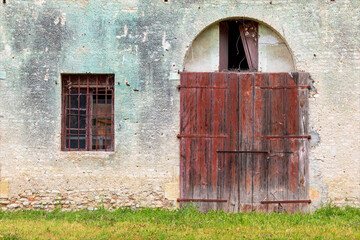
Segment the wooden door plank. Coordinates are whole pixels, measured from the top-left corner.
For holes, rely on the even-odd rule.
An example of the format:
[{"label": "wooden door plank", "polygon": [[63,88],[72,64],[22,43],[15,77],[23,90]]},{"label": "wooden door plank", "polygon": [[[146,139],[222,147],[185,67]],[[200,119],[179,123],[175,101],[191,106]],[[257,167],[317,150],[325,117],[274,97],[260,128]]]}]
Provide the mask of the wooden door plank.
[{"label": "wooden door plank", "polygon": [[[225,141],[225,149],[238,149],[238,141],[239,125],[238,127],[239,119],[239,104],[238,85],[239,83],[238,78],[238,74],[234,73],[229,73],[228,76],[227,104],[226,109],[226,130],[228,137]],[[238,162],[236,154],[225,154],[224,171],[224,180],[222,188],[222,199],[228,199],[226,211],[227,210],[231,212],[236,212],[238,208],[238,189],[237,180],[238,176],[237,171]]]},{"label": "wooden door plank", "polygon": [[[198,198],[203,199],[208,199],[208,186],[209,182],[208,173],[208,168],[210,167],[212,158],[211,153],[211,139],[202,138],[198,139],[199,143],[198,150],[197,173],[199,177],[199,194]],[[197,119],[198,133],[199,135],[206,134],[211,134],[212,109],[211,100],[211,89],[207,88],[201,88],[197,90]],[[210,85],[210,73],[198,73],[198,85],[206,86]],[[207,211],[209,203],[201,202],[199,205],[201,211]]]},{"label": "wooden door plank", "polygon": [[[283,175],[284,181],[286,181],[286,194],[283,199],[292,200],[299,200],[298,191],[298,174],[299,170],[298,151],[298,139],[284,139],[284,148],[283,148],[285,152],[293,152],[292,154],[288,154],[284,155],[286,162]],[[283,135],[298,135],[298,89],[294,88],[290,89],[283,89],[284,94],[283,111],[285,121]],[[295,81],[290,74],[284,73],[284,86],[297,86]],[[294,213],[298,211],[299,204],[287,204],[284,208],[287,212]]]},{"label": "wooden door plank", "polygon": [[[181,143],[184,147],[180,148],[183,152],[182,155],[185,156],[185,161],[183,165],[185,169],[183,172],[184,176],[182,180],[183,184],[183,194],[182,198],[193,198],[193,184],[196,180],[194,173],[193,164],[196,160],[197,147],[197,143],[198,139],[194,138],[189,139],[185,138],[181,138]],[[197,89],[186,88],[188,89],[182,89],[184,101],[183,108],[183,115],[181,127],[181,133],[192,134],[197,134],[196,123],[197,122],[196,107],[197,103],[196,94]],[[181,79],[182,85],[197,84],[196,73],[186,73],[188,74],[183,74]]]},{"label": "wooden door plank", "polygon": [[[211,168],[209,168],[209,172],[208,176],[211,176],[211,183],[209,187],[209,198],[220,199],[221,193],[221,185],[220,185],[222,173],[223,154],[218,154],[216,151],[224,148],[224,139],[214,138],[212,142],[212,157]],[[213,89],[212,92],[211,102],[212,106],[212,135],[225,135],[225,117],[226,95],[226,90],[222,89]],[[227,86],[227,74],[223,73],[211,73],[211,84],[214,86]],[[219,202],[212,205],[212,209],[217,210],[224,209],[226,204]]]},{"label": "wooden door plank", "polygon": [[219,71],[224,71],[228,70],[228,44],[229,40],[228,33],[229,29],[228,28],[228,23],[225,21],[219,23]]},{"label": "wooden door plank", "polygon": [[[244,150],[254,150],[253,142],[254,144],[254,74],[250,73],[251,74],[240,74],[239,77],[239,145],[239,149]],[[253,190],[254,158],[254,154],[248,153],[237,154],[239,165],[238,169],[239,171],[239,197],[240,203],[239,210],[245,212],[252,211]]]},{"label": "wooden door plank", "polygon": [[[298,199],[309,199],[308,187],[309,181],[308,163],[309,139],[301,139],[298,143],[298,150],[299,172],[299,180]],[[308,129],[309,121],[308,119],[309,115],[308,111],[309,107],[308,98],[308,93],[309,93],[308,89],[298,89],[298,116],[299,126],[298,133],[302,135],[308,135]],[[309,86],[309,73],[300,73],[293,73],[294,77],[296,80],[297,85],[302,86]],[[309,212],[309,204],[305,203],[301,203],[303,204],[299,204],[299,211],[304,212]]]},{"label": "wooden door plank", "polygon": [[[180,184],[179,188],[180,192],[180,198],[184,198],[185,196],[185,190],[187,189],[185,185],[189,182],[185,180],[186,176],[185,172],[186,170],[186,159],[187,161],[186,151],[187,147],[186,146],[186,139],[182,138],[181,140],[180,138],[180,167],[179,165],[180,171]],[[180,133],[184,133],[185,131],[184,125],[185,125],[184,121],[185,113],[184,114],[186,101],[185,100],[185,91],[180,89]],[[187,81],[187,74],[182,72],[180,75],[180,84],[182,84]],[[182,201],[179,206],[182,207]]]},{"label": "wooden door plank", "polygon": [[[269,158],[269,162],[268,167],[269,167],[268,182],[268,195],[269,199],[278,200],[284,198],[284,191],[286,191],[283,186],[282,176],[283,174],[283,156],[277,155]],[[283,124],[284,126],[283,112],[281,107],[283,102],[283,89],[279,90],[270,90],[269,109],[270,107],[270,125],[268,130],[270,135],[283,135]],[[277,152],[282,150],[283,146],[283,139],[269,139],[269,150],[272,152]],[[269,74],[269,82],[270,86],[282,86],[282,81],[281,76],[279,73]],[[271,211],[277,211],[277,205],[269,205],[269,207],[272,207]]]},{"label": "wooden door plank", "polygon": [[258,67],[258,23],[253,21],[249,21],[239,25],[239,30],[247,61],[249,66],[249,70],[252,71],[257,71]]},{"label": "wooden door plank", "polygon": [[[213,133],[226,134],[226,117],[227,95],[227,89],[225,90],[213,89],[213,114],[214,118],[213,125]],[[219,154],[215,151],[217,150],[225,148],[225,139],[214,139],[213,156],[217,155],[217,163],[213,159],[214,168],[216,163],[217,165],[217,170],[216,172],[217,176],[216,191],[216,195],[218,199],[222,199],[224,187],[225,173],[224,165],[225,163],[225,158],[224,154]],[[228,86],[228,73],[214,73],[213,76],[213,84],[221,86]],[[217,203],[217,208],[218,210],[222,209],[226,209],[228,203]]]},{"label": "wooden door plank", "polygon": [[[258,155],[254,155],[254,161],[253,194],[253,210],[257,211],[266,212],[268,211],[268,205],[264,204],[261,204],[261,201],[267,198],[267,171],[268,165],[267,155],[260,155],[256,154]],[[263,133],[264,129],[266,129],[265,118],[266,120],[265,112],[266,96],[266,92],[258,87],[268,85],[268,74],[256,73],[255,76],[255,85],[254,89],[255,93],[254,112],[254,136],[261,136],[267,133]],[[267,150],[268,148],[267,144],[268,140],[265,140],[259,137],[254,137],[254,149],[261,150]]]}]

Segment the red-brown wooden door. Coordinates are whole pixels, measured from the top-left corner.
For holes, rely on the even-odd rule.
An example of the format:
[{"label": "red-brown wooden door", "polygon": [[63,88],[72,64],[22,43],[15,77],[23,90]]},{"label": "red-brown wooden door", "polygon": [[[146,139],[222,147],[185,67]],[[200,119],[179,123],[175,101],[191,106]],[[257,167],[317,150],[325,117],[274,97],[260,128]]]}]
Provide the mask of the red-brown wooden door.
[{"label": "red-brown wooden door", "polygon": [[300,201],[308,199],[308,179],[307,158],[308,140],[307,129],[308,121],[307,115],[308,73],[236,73],[182,73],[180,89],[181,112],[180,133],[180,199],[181,205],[190,201],[197,203],[201,210],[220,209],[233,212],[258,210],[263,211],[273,211],[284,210],[288,212],[306,211],[308,204]]}]

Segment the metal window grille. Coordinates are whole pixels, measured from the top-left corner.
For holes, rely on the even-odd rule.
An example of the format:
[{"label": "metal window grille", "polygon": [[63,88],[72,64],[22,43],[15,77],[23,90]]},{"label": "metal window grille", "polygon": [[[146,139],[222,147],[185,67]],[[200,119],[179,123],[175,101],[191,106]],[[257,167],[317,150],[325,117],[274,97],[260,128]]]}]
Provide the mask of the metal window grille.
[{"label": "metal window grille", "polygon": [[62,150],[67,151],[114,151],[114,74],[62,74]]}]

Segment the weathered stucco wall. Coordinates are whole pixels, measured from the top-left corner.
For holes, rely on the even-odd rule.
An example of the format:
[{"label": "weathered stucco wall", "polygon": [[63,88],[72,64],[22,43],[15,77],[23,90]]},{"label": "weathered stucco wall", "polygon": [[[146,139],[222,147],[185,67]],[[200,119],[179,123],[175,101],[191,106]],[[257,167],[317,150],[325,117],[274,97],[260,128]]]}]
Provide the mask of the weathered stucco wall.
[{"label": "weathered stucco wall", "polygon": [[259,63],[258,70],[261,72],[291,72],[296,70],[294,64],[290,49],[288,47],[283,39],[276,33],[271,29],[263,24],[259,24]]},{"label": "weathered stucco wall", "polygon": [[209,26],[194,39],[185,57],[184,68],[185,71],[194,72],[208,72],[219,71],[219,25],[220,24],[216,23]]},{"label": "weathered stucco wall", "polygon": [[[285,39],[293,53],[296,70],[309,72],[312,76],[314,88],[311,93],[310,106],[310,119],[313,136],[310,158],[310,193],[314,208],[331,199],[338,205],[360,205],[360,100],[359,96],[360,50],[359,1],[336,1],[278,0],[273,1],[253,0],[230,1],[218,0],[194,1],[187,0],[177,1],[118,0],[114,1],[88,0],[75,1],[67,0],[36,0],[32,1],[12,0],[0,5],[0,128],[1,202],[4,208],[52,208],[58,204],[67,209],[91,207],[97,204],[108,206],[171,206],[178,191],[179,140],[175,137],[179,130],[179,93],[176,87],[179,83],[177,71],[182,69],[188,47],[198,34],[209,25],[222,19],[233,17],[243,17],[256,19],[269,25]],[[75,152],[60,152],[61,88],[60,73],[114,73],[116,78],[115,95],[115,151],[111,153]]]}]

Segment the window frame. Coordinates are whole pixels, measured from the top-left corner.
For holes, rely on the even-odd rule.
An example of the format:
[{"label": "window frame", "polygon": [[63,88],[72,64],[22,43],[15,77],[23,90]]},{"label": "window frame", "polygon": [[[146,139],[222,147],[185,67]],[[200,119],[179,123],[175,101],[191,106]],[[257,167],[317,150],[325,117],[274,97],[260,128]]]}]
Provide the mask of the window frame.
[{"label": "window frame", "polygon": [[[248,70],[238,70],[244,72],[258,72],[258,51],[259,47],[258,43],[259,35],[259,26],[258,22],[250,20],[240,19],[231,20],[223,21],[219,23],[219,71],[224,72],[233,71],[229,69],[229,22],[239,22],[238,25],[241,38],[241,42],[243,46],[245,52],[245,56],[249,66]],[[255,27],[256,37],[252,38],[246,33],[244,33],[248,30],[243,27],[247,25],[253,27]]]},{"label": "window frame", "polygon": [[[67,152],[81,151],[92,152],[110,152],[114,151],[114,120],[115,76],[114,74],[61,74],[61,81],[62,85],[61,90],[61,100],[62,104],[61,109],[61,150]],[[110,133],[107,135],[107,121],[105,121],[105,145],[105,149],[99,149],[100,145],[97,142],[99,137],[104,135],[97,135],[93,134],[93,127],[98,128],[98,126],[93,124],[94,118],[96,123],[98,122],[99,114],[94,114],[93,110],[94,106],[93,104],[94,96],[102,96],[100,95],[105,95],[105,107],[107,110],[108,100],[108,96],[111,96],[110,109],[111,109],[110,113],[106,112],[103,116],[104,120],[110,118]],[[86,104],[84,109],[80,109],[80,98],[78,98],[78,108],[73,108],[71,105],[71,96],[81,96],[80,92],[86,92]],[[70,120],[71,116],[74,116],[71,111],[78,111],[77,116],[78,116],[77,129],[72,129],[70,125]],[[78,131],[77,136],[78,148],[71,148],[71,144],[70,144],[72,133],[71,131]],[[80,135],[80,131],[85,131],[85,148],[80,148]],[[80,128],[80,116],[82,116],[79,111],[85,111],[85,128]],[[71,90],[72,86],[76,92],[77,90],[77,94],[72,95]],[[93,148],[93,137],[96,138],[95,148]],[[70,136],[68,146],[66,146],[67,136]],[[110,139],[110,144],[106,145],[108,136]],[[67,120],[69,120],[69,127],[67,127]],[[103,92],[105,88],[105,94],[98,94]],[[100,107],[95,109],[98,113]],[[83,82],[87,82],[85,86]],[[96,103],[95,107],[99,104]],[[95,80],[95,82],[90,82]]]}]

